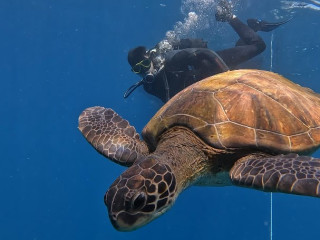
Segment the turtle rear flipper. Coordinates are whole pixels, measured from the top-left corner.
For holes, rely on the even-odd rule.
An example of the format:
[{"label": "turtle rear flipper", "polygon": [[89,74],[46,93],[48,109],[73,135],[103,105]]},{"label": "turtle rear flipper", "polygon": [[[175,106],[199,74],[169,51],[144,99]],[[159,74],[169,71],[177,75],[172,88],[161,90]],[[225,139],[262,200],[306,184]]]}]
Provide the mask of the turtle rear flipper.
[{"label": "turtle rear flipper", "polygon": [[253,158],[243,161],[237,161],[230,171],[230,175],[232,182],[236,185],[247,187],[250,187],[265,191],[275,191],[309,196],[320,197],[320,159],[314,158],[307,156],[300,156],[296,154],[290,154],[286,155],[282,155],[267,157],[261,157]]},{"label": "turtle rear flipper", "polygon": [[85,109],[79,116],[79,129],[90,144],[100,153],[120,165],[131,166],[140,156],[148,154],[148,146],[141,140],[134,127],[130,125],[128,121],[124,119],[111,109],[97,106]]}]

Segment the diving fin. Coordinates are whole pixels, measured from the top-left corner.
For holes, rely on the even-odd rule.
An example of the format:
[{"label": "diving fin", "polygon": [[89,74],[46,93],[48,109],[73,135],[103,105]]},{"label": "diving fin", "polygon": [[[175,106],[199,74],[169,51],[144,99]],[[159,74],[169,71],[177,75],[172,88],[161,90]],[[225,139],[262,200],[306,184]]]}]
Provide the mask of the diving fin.
[{"label": "diving fin", "polygon": [[275,23],[270,23],[263,20],[253,19],[248,19],[247,22],[248,26],[256,32],[258,31],[269,32],[286,23],[292,19],[292,17],[284,21]]}]

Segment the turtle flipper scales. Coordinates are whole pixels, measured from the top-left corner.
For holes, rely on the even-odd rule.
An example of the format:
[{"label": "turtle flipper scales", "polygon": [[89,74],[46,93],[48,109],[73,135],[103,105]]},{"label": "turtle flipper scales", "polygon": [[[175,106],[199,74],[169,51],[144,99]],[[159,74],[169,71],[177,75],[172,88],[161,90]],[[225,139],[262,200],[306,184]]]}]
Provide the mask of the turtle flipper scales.
[{"label": "turtle flipper scales", "polygon": [[230,176],[233,183],[240,186],[249,187],[265,191],[272,191],[303,195],[309,196],[320,197],[320,159],[307,156],[300,156],[296,154],[288,154],[286,155],[281,155],[266,157],[249,158],[244,161],[238,160],[232,168],[230,172]]},{"label": "turtle flipper scales", "polygon": [[90,144],[100,153],[120,165],[131,166],[140,156],[148,154],[148,148],[145,142],[141,141],[134,127],[130,125],[128,121],[124,119],[111,109],[96,106],[85,109],[79,116],[79,129]]}]

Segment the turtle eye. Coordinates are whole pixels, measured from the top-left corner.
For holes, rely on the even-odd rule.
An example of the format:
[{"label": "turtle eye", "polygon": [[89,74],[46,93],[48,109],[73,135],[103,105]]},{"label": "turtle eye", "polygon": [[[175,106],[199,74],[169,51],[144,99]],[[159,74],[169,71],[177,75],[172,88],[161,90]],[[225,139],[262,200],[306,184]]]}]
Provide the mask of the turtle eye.
[{"label": "turtle eye", "polygon": [[142,192],[134,196],[133,200],[131,204],[132,211],[133,210],[137,210],[141,208],[145,205],[146,201],[146,196],[144,192]]}]

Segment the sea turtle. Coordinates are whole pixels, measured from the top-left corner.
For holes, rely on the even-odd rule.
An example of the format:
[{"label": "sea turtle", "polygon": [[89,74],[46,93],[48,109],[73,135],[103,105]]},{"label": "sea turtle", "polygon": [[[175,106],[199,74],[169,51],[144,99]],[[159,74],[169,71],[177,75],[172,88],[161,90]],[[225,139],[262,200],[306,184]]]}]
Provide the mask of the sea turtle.
[{"label": "sea turtle", "polygon": [[310,154],[318,148],[320,143],[320,96],[311,90],[300,86],[275,73],[258,70],[235,70],[216,75],[205,79],[190,86],[176,95],[160,109],[144,128],[142,134],[145,141],[141,140],[134,127],[112,110],[101,107],[92,107],[83,111],[79,118],[79,129],[88,141],[98,152],[117,163],[129,167],[111,186],[107,192],[104,199],[107,206],[111,222],[118,231],[129,231],[139,228],[165,212],[172,206],[179,193],[191,185],[219,186],[234,185],[253,188],[259,190],[289,193],[320,197],[320,159],[296,154]]}]

